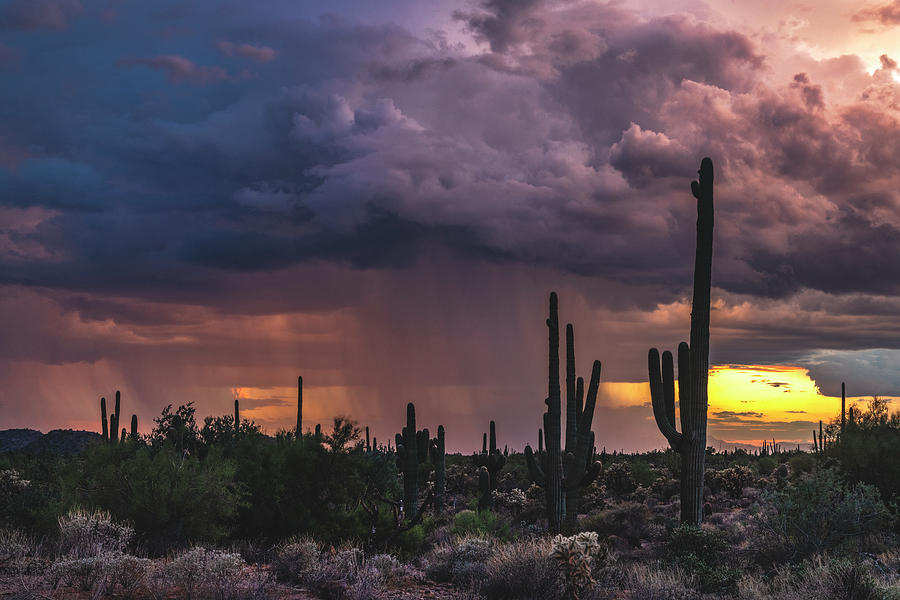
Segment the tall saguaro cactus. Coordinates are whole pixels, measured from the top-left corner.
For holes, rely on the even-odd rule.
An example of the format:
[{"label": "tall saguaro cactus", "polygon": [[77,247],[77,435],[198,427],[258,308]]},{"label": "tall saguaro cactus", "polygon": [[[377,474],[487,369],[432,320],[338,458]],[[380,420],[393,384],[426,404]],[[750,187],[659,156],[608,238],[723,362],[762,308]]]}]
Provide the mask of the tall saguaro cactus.
[{"label": "tall saguaro cactus", "polygon": [[240,430],[240,416],[239,399],[235,398],[234,403],[234,430],[235,434],[238,434]]},{"label": "tall saguaro cactus", "polygon": [[427,453],[428,448],[427,443],[420,451],[419,444],[423,432],[417,432],[416,427],[415,407],[413,403],[407,403],[407,425],[402,429],[402,433],[396,434],[397,459],[397,465],[403,477],[404,496],[403,505],[406,518],[411,519],[415,517],[417,512],[418,482],[418,468],[420,461],[420,452]]},{"label": "tall saguaro cactus", "polygon": [[584,396],[583,379],[575,380],[574,335],[572,325],[567,325],[567,412],[565,449],[561,444],[561,391],[559,379],[559,327],[557,294],[550,293],[550,316],[547,322],[549,330],[549,361],[547,411],[543,417],[543,440],[547,453],[541,453],[536,457],[529,444],[524,450],[530,475],[535,482],[545,488],[549,530],[556,534],[564,527],[569,530],[574,528],[581,491],[599,472],[599,463],[593,462],[594,435],[591,428],[599,385],[601,366],[599,361],[594,361],[586,402]]},{"label": "tall saguaro cactus", "polygon": [[138,419],[136,414],[133,414],[131,420],[131,435],[133,440],[136,440],[138,435]]},{"label": "tall saguaro cactus", "polygon": [[648,364],[653,411],[657,425],[673,450],[681,454],[681,522],[699,526],[703,518],[703,497],[708,397],[709,337],[712,251],[714,218],[713,213],[713,164],[709,158],[703,158],[699,172],[699,181],[691,182],[691,190],[696,199],[698,213],[691,321],[690,345],[683,342],[678,346],[678,375],[681,433],[675,429],[673,356],[667,351],[663,353],[661,366],[659,351],[654,348],[649,351]]},{"label": "tall saguaro cactus", "polygon": [[489,436],[490,444],[488,447],[483,441],[483,448],[480,454],[477,453],[473,455],[473,462],[476,467],[486,467],[490,476],[489,483],[491,492],[497,487],[497,479],[500,471],[504,465],[506,458],[497,446],[496,427],[493,419],[489,425]]}]

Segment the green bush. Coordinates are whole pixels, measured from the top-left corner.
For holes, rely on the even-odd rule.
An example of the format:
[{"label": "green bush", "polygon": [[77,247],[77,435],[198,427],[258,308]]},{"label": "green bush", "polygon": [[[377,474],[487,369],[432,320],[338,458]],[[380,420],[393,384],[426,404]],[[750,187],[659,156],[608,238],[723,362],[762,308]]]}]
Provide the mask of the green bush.
[{"label": "green bush", "polygon": [[771,474],[775,469],[777,465],[776,461],[773,457],[765,456],[760,458],[757,462],[757,470],[760,475],[767,476]]},{"label": "green bush", "polygon": [[498,521],[497,517],[493,512],[486,510],[477,511],[467,509],[461,511],[454,516],[451,532],[455,535],[459,536],[474,535],[491,535],[495,533],[498,528]]},{"label": "green bush", "polygon": [[697,527],[685,524],[677,527],[671,531],[666,542],[664,554],[666,559],[671,565],[696,578],[701,591],[707,593],[735,592],[741,571],[735,563],[726,535],[722,531]]},{"label": "green bush", "polygon": [[792,457],[789,461],[792,473],[796,476],[813,471],[817,463],[815,456],[808,453],[802,453]]},{"label": "green bush", "polygon": [[794,560],[833,550],[842,550],[850,546],[863,546],[868,539],[881,533],[891,524],[892,518],[875,487],[863,484],[848,488],[834,469],[816,469],[780,489],[765,492],[755,510],[754,545],[761,557],[768,561]]}]

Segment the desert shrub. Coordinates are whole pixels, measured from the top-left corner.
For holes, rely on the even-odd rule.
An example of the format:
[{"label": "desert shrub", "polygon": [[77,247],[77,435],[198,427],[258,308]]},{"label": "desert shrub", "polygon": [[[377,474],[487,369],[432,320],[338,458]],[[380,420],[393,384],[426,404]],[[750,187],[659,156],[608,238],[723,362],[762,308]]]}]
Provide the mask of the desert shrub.
[{"label": "desert shrub", "polygon": [[486,575],[486,561],[493,555],[494,543],[490,538],[472,536],[468,536],[460,539],[454,543],[442,544],[433,549],[425,558],[425,572],[430,579],[441,582],[451,582],[457,585],[465,587],[472,586],[475,582],[483,580]]},{"label": "desert shrub", "polygon": [[368,564],[378,571],[380,581],[392,585],[399,585],[412,583],[424,579],[424,574],[410,565],[401,562],[395,557],[389,554],[379,554],[371,556],[367,560]]},{"label": "desert shrub", "polygon": [[506,510],[513,514],[514,516],[518,516],[524,509],[527,503],[525,492],[518,488],[513,488],[508,491],[496,490],[492,491],[492,498],[493,504],[496,508]]},{"label": "desert shrub", "polygon": [[895,600],[900,597],[896,586],[881,576],[868,565],[854,560],[818,556],[797,565],[780,566],[775,571],[774,576],[764,578],[748,575],[739,580],[736,597],[740,600],[779,600],[783,598],[814,598],[824,600]]},{"label": "desert shrub", "polygon": [[777,464],[774,458],[769,456],[765,456],[760,458],[757,462],[757,470],[760,475],[768,476],[776,469]]},{"label": "desert shrub", "polygon": [[666,475],[660,475],[651,483],[651,490],[654,496],[660,500],[664,501],[668,501],[675,495],[679,493],[679,482],[675,479]]},{"label": "desert shrub", "polygon": [[41,545],[30,535],[19,530],[11,529],[0,529],[0,574],[32,574],[40,570],[44,566],[44,561],[41,555]]},{"label": "desert shrub", "polygon": [[726,492],[731,498],[740,498],[744,488],[750,486],[754,480],[754,476],[752,470],[746,466],[737,465],[716,471],[711,471],[707,473],[707,482],[713,492],[722,491]]},{"label": "desert shrub", "polygon": [[21,520],[22,514],[27,512],[27,505],[29,498],[28,492],[32,490],[31,481],[22,477],[16,469],[0,469],[0,526],[10,526]]},{"label": "desert shrub", "polygon": [[493,534],[498,529],[498,521],[497,517],[493,512],[485,510],[477,511],[467,509],[459,512],[455,515],[451,529],[452,533],[459,536],[474,535],[472,536]]},{"label": "desert shrub", "polygon": [[610,465],[604,470],[601,476],[605,487],[611,492],[617,495],[622,495],[633,492],[636,486],[629,463],[618,462]]},{"label": "desert shrub", "polygon": [[362,551],[355,548],[348,548],[323,557],[310,573],[307,582],[317,593],[327,600],[371,600],[376,598],[381,589],[381,578],[378,569],[373,565],[368,564]]},{"label": "desert shrub", "polygon": [[59,528],[58,547],[61,554],[74,559],[86,558],[108,553],[123,552],[131,539],[134,532],[130,526],[113,521],[109,512],[103,511],[89,511],[75,508],[58,519]]},{"label": "desert shrub", "polygon": [[716,529],[707,529],[684,524],[677,527],[671,531],[665,545],[664,555],[667,562],[695,578],[702,592],[735,592],[741,572],[735,563],[725,533]]},{"label": "desert shrub", "polygon": [[886,502],[893,502],[900,499],[900,461],[895,460],[900,447],[900,412],[889,416],[887,403],[883,398],[873,397],[869,402],[865,411],[857,412],[858,416],[852,423],[848,422],[846,428],[839,441],[827,452],[838,458],[843,472],[851,482],[862,482],[876,486]]},{"label": "desert shrub", "polygon": [[849,488],[833,469],[816,469],[781,489],[767,491],[761,498],[755,514],[754,546],[764,560],[796,559],[832,550],[839,550],[853,544],[861,544],[885,529],[891,522],[891,517],[875,487],[863,484]]},{"label": "desert shrub", "polygon": [[650,512],[644,504],[632,502],[626,502],[607,509],[583,519],[580,524],[581,528],[598,533],[601,538],[606,538],[611,535],[619,537],[636,546],[641,540],[651,538],[652,520]]},{"label": "desert shrub", "polygon": [[802,453],[790,458],[789,462],[792,473],[797,476],[813,471],[816,466],[816,459],[814,455],[807,453]]},{"label": "desert shrub", "polygon": [[275,551],[271,567],[275,575],[279,580],[297,583],[302,583],[318,563],[320,552],[318,545],[312,538],[307,537],[288,541],[278,546]]},{"label": "desert shrub", "polygon": [[550,557],[551,544],[546,540],[534,539],[498,545],[485,563],[486,574],[481,591],[491,600],[538,599],[561,597],[565,590],[563,578],[557,565]]},{"label": "desert shrub", "polygon": [[196,546],[179,555],[166,566],[170,581],[177,587],[186,600],[197,598],[212,598],[216,600],[227,600],[240,596],[244,561],[239,555],[218,550]]},{"label": "desert shrub", "polygon": [[652,565],[636,564],[626,569],[624,585],[627,591],[626,597],[630,600],[698,600],[701,595],[696,589],[695,581],[681,570],[665,568],[658,564]]},{"label": "desert shrub", "polygon": [[630,469],[632,478],[636,486],[650,487],[659,474],[648,463],[641,461],[634,461],[631,465]]},{"label": "desert shrub", "polygon": [[53,563],[49,571],[49,580],[53,588],[61,585],[92,592],[92,596],[97,597],[113,591],[118,584],[125,596],[130,597],[143,585],[145,576],[150,563],[148,559],[140,558],[124,554],[118,551],[113,551],[85,557],[69,557],[60,559]]}]

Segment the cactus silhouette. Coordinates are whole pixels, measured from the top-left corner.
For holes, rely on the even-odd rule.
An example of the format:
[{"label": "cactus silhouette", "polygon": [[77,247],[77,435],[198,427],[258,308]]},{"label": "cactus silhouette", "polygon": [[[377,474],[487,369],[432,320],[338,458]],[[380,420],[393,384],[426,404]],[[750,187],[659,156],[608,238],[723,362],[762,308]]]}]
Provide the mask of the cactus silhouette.
[{"label": "cactus silhouette", "polygon": [[302,396],[303,380],[302,376],[298,376],[298,385],[297,408],[297,415],[295,432],[295,436],[298,441],[302,438]]},{"label": "cactus silhouette", "polygon": [[418,495],[418,487],[419,465],[427,460],[430,443],[430,438],[427,430],[416,431],[416,423],[415,408],[413,403],[407,403],[407,425],[395,437],[397,452],[397,466],[402,475],[404,492],[403,499],[404,512],[407,519],[414,519],[418,511],[417,499]]},{"label": "cactus silhouette", "polygon": [[486,466],[482,466],[478,468],[478,487],[479,491],[478,500],[478,506],[479,510],[490,510],[492,503],[492,491],[490,485],[490,475]]},{"label": "cactus silhouette", "polygon": [[559,379],[559,336],[558,299],[556,293],[550,293],[550,316],[547,322],[549,330],[549,361],[547,410],[543,417],[543,433],[539,433],[539,446],[542,438],[547,452],[535,455],[529,444],[525,449],[526,461],[531,478],[539,485],[544,487],[549,529],[553,533],[559,533],[563,527],[574,529],[581,492],[599,473],[600,465],[593,460],[594,436],[591,428],[599,386],[601,366],[600,361],[594,361],[591,378],[585,403],[583,379],[575,379],[574,333],[572,325],[567,326],[566,374],[567,388],[567,411],[565,448],[561,444],[561,391]]},{"label": "cactus silhouette", "polygon": [[476,467],[486,467],[490,477],[489,484],[492,491],[497,488],[497,478],[501,469],[504,466],[506,459],[502,452],[498,449],[496,441],[496,430],[495,423],[492,419],[489,426],[490,436],[490,443],[489,448],[484,442],[484,437],[482,452],[474,454],[472,458]]},{"label": "cactus silhouette", "polygon": [[434,505],[435,511],[439,512],[443,510],[446,484],[445,456],[445,431],[443,426],[439,424],[437,432],[437,437],[431,440],[430,447],[430,458],[435,471],[434,478]]},{"label": "cactus silhouette", "polygon": [[240,418],[239,399],[236,398],[234,401],[234,428],[235,434],[238,434],[240,430]]},{"label": "cactus silhouette", "polygon": [[109,437],[109,424],[107,418],[107,414],[106,401],[105,397],[101,397],[100,401],[101,417],[102,437],[104,441],[108,441]]},{"label": "cactus silhouette", "polygon": [[138,436],[138,419],[136,414],[133,414],[131,421],[131,434],[132,438],[136,440]]},{"label": "cactus silhouette", "polygon": [[678,346],[678,377],[680,412],[682,431],[678,432],[675,428],[673,356],[669,351],[663,352],[661,365],[658,349],[649,350],[648,365],[653,412],[657,425],[673,450],[681,454],[681,522],[699,526],[703,518],[703,497],[708,397],[709,337],[711,277],[713,231],[713,166],[710,158],[703,158],[699,172],[699,181],[691,182],[691,190],[697,201],[697,242],[695,258],[690,337],[690,345],[683,342]]}]

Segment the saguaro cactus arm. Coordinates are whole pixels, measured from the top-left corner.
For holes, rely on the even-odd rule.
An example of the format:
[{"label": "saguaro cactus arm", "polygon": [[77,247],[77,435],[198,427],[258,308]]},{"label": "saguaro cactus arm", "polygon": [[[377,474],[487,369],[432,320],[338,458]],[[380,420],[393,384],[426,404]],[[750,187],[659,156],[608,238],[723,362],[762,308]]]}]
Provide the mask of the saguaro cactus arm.
[{"label": "saguaro cactus arm", "polygon": [[674,385],[673,362],[671,352],[665,351],[662,356],[662,370],[660,366],[660,356],[657,348],[651,348],[648,355],[648,365],[652,406],[656,423],[660,431],[668,441],[673,450],[679,451],[684,436],[675,429],[674,410]]}]

